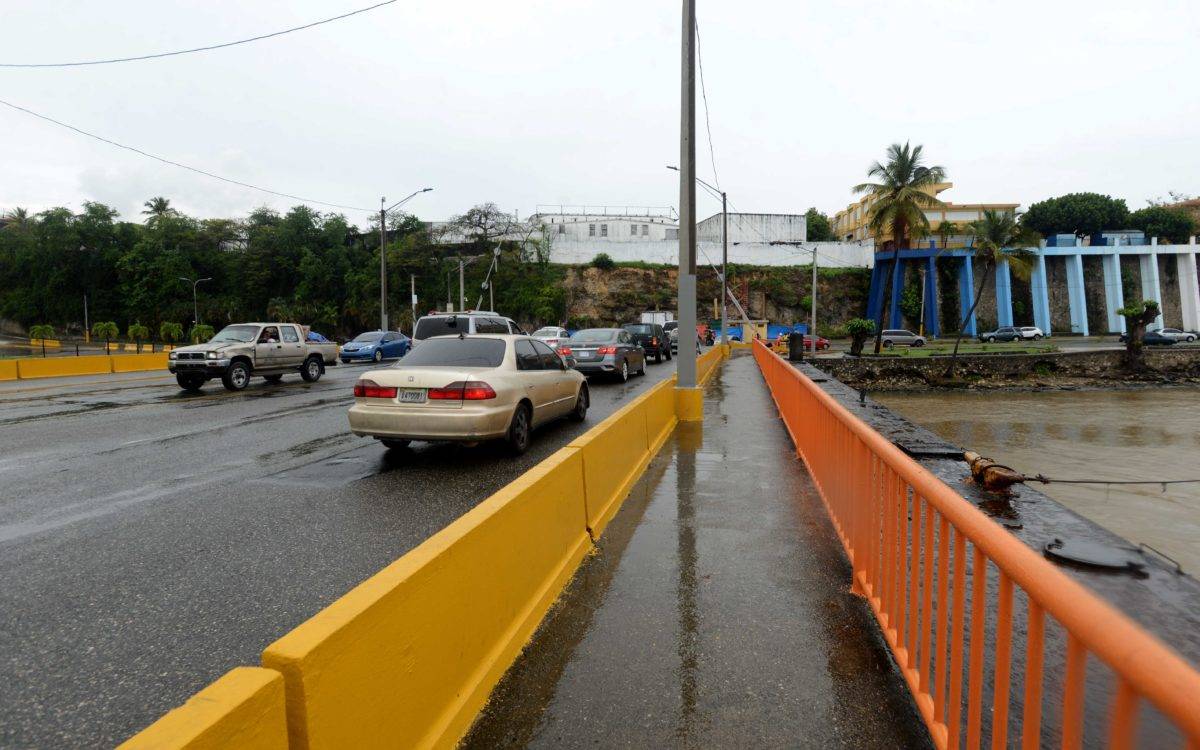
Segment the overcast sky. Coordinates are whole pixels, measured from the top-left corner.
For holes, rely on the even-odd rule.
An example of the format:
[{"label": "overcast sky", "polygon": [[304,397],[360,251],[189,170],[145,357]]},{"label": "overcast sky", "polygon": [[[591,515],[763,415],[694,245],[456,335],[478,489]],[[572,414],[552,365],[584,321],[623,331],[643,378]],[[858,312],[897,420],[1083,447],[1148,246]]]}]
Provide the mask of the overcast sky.
[{"label": "overcast sky", "polygon": [[[443,219],[487,200],[526,216],[540,204],[678,205],[678,178],[663,165],[678,163],[679,2],[558,0],[428,2],[406,0],[346,20],[241,47],[152,61],[67,69],[0,69],[0,98],[146,151],[274,190],[368,209],[427,185],[436,189],[409,204],[422,219]],[[698,11],[718,176],[738,210],[798,213],[813,205],[831,214],[851,200],[850,189],[892,141],[922,142],[932,163],[944,165],[955,185],[947,200],[1028,203],[1068,191],[1096,191],[1127,199],[1132,210],[1169,190],[1200,194],[1200,4],[1189,0],[1129,2],[924,0],[855,3],[698,0]],[[0,0],[4,9],[0,62],[48,62],[135,55],[221,42],[274,31],[367,6],[372,0],[295,0],[287,2],[119,0],[40,3]],[[0,209],[106,202],[134,220],[145,199],[164,194],[180,209],[199,216],[242,216],[261,204],[285,210],[291,202],[153,162],[0,106]],[[714,181],[699,107],[698,174]],[[351,220],[365,225],[365,212],[350,211]],[[701,197],[702,217],[717,206]]]}]

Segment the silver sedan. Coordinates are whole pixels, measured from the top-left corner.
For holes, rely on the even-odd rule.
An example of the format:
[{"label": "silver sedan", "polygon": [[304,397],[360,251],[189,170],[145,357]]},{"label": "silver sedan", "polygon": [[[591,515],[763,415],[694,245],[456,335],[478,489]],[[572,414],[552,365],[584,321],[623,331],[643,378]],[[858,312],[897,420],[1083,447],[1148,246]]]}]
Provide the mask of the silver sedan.
[{"label": "silver sedan", "polygon": [[392,367],[365,372],[354,387],[355,403],[347,414],[353,434],[376,438],[389,448],[404,448],[413,440],[476,442],[498,438],[506,440],[515,454],[528,449],[531,431],[542,424],[563,417],[583,422],[589,405],[589,391],[583,375],[569,368],[556,352],[532,337],[512,335],[439,336],[424,341]]}]

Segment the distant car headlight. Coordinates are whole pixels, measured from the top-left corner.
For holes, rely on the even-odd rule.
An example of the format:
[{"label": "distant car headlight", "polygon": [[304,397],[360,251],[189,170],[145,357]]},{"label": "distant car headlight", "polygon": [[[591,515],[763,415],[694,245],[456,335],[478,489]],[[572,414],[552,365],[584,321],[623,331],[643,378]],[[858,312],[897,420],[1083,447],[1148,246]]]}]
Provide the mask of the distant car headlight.
[{"label": "distant car headlight", "polygon": [[173,360],[177,359],[177,352],[173,351],[170,351],[168,355],[169,359]]},{"label": "distant car headlight", "polygon": [[210,351],[206,353],[207,359],[213,360],[218,359],[219,355],[218,352]]}]

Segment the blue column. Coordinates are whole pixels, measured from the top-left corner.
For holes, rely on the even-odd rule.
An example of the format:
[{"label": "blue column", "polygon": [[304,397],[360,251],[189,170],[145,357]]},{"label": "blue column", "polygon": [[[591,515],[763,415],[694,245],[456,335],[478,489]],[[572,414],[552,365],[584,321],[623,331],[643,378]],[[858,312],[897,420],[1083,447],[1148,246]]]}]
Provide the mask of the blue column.
[{"label": "blue column", "polygon": [[1064,256],[1067,273],[1067,284],[1072,332],[1081,334],[1085,336],[1089,335],[1086,306],[1086,299],[1083,273],[1082,254]]},{"label": "blue column", "polygon": [[960,311],[960,325],[965,334],[972,336],[977,335],[976,318],[973,312],[968,320],[966,316],[974,300],[975,293],[973,275],[972,255],[962,256],[962,262],[960,266],[958,275],[959,285]]},{"label": "blue column", "polygon": [[995,294],[998,326],[1013,326],[1013,319],[1010,264],[1007,259],[1001,259],[995,270]]},{"label": "blue column", "polygon": [[1031,283],[1031,289],[1034,312],[1034,324],[1047,336],[1051,335],[1051,321],[1048,296],[1048,282],[1045,264],[1044,250],[1039,250],[1035,259]]},{"label": "blue column", "polygon": [[1114,251],[1103,256],[1103,267],[1105,290],[1106,312],[1108,333],[1125,333],[1125,318],[1116,312],[1124,306],[1123,291],[1119,254]]},{"label": "blue column", "polygon": [[895,266],[892,271],[892,290],[890,304],[889,319],[887,325],[891,328],[897,328],[901,326],[900,311],[900,298],[903,292],[904,276],[904,267],[903,260],[897,259]]},{"label": "blue column", "polygon": [[879,313],[882,302],[882,293],[886,282],[885,269],[885,265],[876,257],[874,265],[872,269],[868,303],[867,316],[872,321],[876,320]]},{"label": "blue column", "polygon": [[1142,296],[1142,300],[1152,300],[1159,303],[1160,314],[1148,328],[1158,329],[1163,327],[1163,319],[1161,313],[1163,307],[1156,252],[1152,252],[1139,256]]},{"label": "blue column", "polygon": [[935,257],[930,256],[925,259],[924,264],[925,277],[924,300],[925,320],[924,320],[926,332],[929,337],[936,338],[940,337],[940,318],[938,306],[937,281],[937,269]]}]

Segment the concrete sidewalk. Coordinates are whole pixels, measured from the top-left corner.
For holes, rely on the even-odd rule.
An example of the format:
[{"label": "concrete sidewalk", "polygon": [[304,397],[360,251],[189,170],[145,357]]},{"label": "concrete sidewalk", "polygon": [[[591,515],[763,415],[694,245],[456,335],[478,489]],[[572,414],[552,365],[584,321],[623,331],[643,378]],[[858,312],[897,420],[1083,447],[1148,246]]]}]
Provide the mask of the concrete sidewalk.
[{"label": "concrete sidewalk", "polygon": [[664,446],[605,533],[594,556],[585,562],[524,653],[503,679],[463,745],[470,747],[927,747],[930,741],[864,602],[849,593],[849,566],[805,469],[797,458],[751,355],[738,354],[707,385],[703,429],[680,427]]}]

